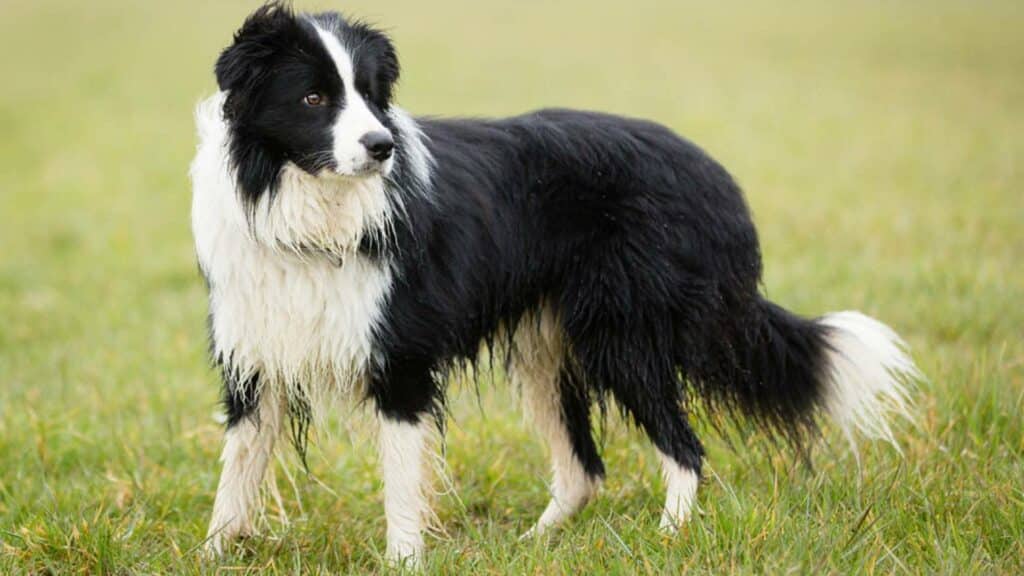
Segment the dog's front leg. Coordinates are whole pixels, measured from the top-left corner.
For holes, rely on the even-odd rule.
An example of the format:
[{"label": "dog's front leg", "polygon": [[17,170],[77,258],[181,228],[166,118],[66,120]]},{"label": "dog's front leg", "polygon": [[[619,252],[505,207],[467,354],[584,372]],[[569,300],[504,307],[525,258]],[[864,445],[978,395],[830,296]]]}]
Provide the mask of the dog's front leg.
[{"label": "dog's front leg", "polygon": [[371,391],[376,401],[380,426],[379,446],[384,486],[384,501],[387,526],[387,558],[393,562],[411,567],[418,565],[422,557],[424,545],[423,534],[431,515],[428,493],[433,435],[437,428],[435,416],[440,390],[427,368],[418,369],[404,363],[393,365],[388,377],[375,380]]},{"label": "dog's front leg", "polygon": [[223,467],[216,495],[206,543],[206,552],[213,556],[220,555],[228,543],[238,538],[252,535],[254,531],[254,516],[258,511],[260,503],[260,489],[266,470],[271,459],[276,439],[280,433],[283,405],[277,398],[265,393],[262,401],[257,401],[257,408],[243,414],[229,414],[229,423],[225,435],[225,441],[221,459]]},{"label": "dog's front leg", "polygon": [[387,526],[387,555],[390,560],[414,565],[419,562],[423,551],[423,533],[430,511],[426,488],[428,483],[427,446],[432,423],[430,417],[425,417],[416,422],[409,422],[393,419],[381,413],[380,418],[380,452],[385,494],[384,501]]}]

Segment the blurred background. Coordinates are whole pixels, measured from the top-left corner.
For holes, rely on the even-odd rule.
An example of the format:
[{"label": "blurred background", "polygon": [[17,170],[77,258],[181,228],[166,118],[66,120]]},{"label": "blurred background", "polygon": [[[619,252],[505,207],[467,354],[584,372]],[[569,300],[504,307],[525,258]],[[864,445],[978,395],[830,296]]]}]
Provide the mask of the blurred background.
[{"label": "blurred background", "polygon": [[[1024,5],[1017,1],[856,2],[460,1],[341,1],[295,2],[298,9],[338,9],[382,26],[392,34],[404,68],[397,101],[414,114],[496,116],[552,105],[594,109],[658,120],[702,145],[742,183],[759,227],[765,259],[765,289],[773,300],[807,315],[854,307],[883,319],[907,337],[931,383],[919,393],[917,425],[901,428],[902,459],[889,447],[861,446],[860,465],[838,442],[818,452],[813,470],[759,437],[743,435],[737,450],[706,429],[711,477],[700,497],[703,512],[676,542],[655,533],[660,488],[654,456],[643,440],[609,417],[604,442],[609,478],[602,498],[554,542],[519,544],[514,540],[546,503],[546,462],[498,373],[455,391],[447,456],[453,486],[438,505],[446,530],[431,540],[431,572],[767,571],[1014,572],[1024,568],[1024,435],[1021,422],[1024,393]],[[0,5],[0,572],[184,572],[212,570],[198,556],[219,467],[218,383],[205,354],[205,293],[196,269],[190,234],[188,165],[195,146],[192,106],[215,89],[211,65],[255,2],[1,0]],[[264,538],[224,565],[333,573],[375,571],[385,536],[372,443],[360,418],[342,410],[335,429],[320,434],[306,475],[286,453],[277,478],[284,500],[270,503]]]}]

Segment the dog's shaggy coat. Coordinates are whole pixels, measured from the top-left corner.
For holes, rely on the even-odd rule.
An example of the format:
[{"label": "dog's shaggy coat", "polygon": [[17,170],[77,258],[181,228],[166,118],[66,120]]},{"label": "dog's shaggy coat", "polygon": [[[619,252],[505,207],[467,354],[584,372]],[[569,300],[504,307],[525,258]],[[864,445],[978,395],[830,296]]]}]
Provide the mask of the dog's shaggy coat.
[{"label": "dog's shaggy coat", "polygon": [[277,438],[288,429],[301,448],[310,418],[340,396],[370,399],[380,417],[389,556],[398,559],[419,557],[428,507],[423,488],[430,431],[442,419],[446,374],[478,355],[482,341],[501,351],[538,431],[550,446],[553,468],[552,499],[531,532],[542,532],[569,517],[592,497],[605,472],[590,429],[594,401],[612,400],[647,434],[661,455],[668,491],[661,524],[670,531],[687,519],[695,499],[704,450],[686,418],[690,400],[741,414],[796,442],[815,430],[818,414],[831,414],[846,431],[891,439],[885,413],[906,408],[905,382],[918,376],[897,335],[876,321],[852,311],[804,320],[760,296],[761,261],[757,236],[741,191],[727,172],[698,147],[658,124],[595,113],[551,109],[503,120],[414,119],[391,103],[399,68],[394,48],[382,33],[334,14],[298,15],[276,3],[252,13],[215,65],[220,92],[200,105],[197,114],[201,144],[193,166],[193,226],[199,264],[209,287],[211,349],[223,375],[228,425],[221,478],[210,528],[210,547],[219,552],[227,539],[251,532],[259,488]]}]

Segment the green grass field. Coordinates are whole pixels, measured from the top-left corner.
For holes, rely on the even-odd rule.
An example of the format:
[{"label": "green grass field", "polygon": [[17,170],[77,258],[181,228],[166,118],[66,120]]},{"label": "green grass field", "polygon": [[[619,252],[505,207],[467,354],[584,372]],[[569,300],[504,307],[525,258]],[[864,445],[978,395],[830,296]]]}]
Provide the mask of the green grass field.
[{"label": "green grass field", "polygon": [[[444,530],[428,541],[427,573],[1023,573],[1024,557],[1024,6],[1019,2],[841,2],[682,4],[641,0],[626,2],[321,2],[317,7],[342,8],[390,28],[406,67],[398,100],[416,114],[502,115],[553,104],[655,118],[697,141],[727,166],[743,184],[759,225],[766,266],[765,288],[771,299],[806,315],[854,307],[885,320],[905,335],[930,381],[917,394],[916,423],[898,426],[903,457],[887,445],[861,444],[860,464],[833,431],[816,450],[813,470],[759,436],[737,433],[733,447],[698,421],[710,453],[696,518],[673,540],[656,531],[662,497],[655,453],[641,436],[611,417],[603,435],[608,478],[600,498],[561,533],[540,542],[516,541],[546,504],[547,458],[523,421],[501,373],[482,378],[479,399],[470,385],[455,386],[446,457],[452,484],[436,502]],[[252,3],[5,0],[0,10],[0,573],[358,573],[383,571],[384,524],[370,419],[348,409],[317,435],[307,475],[286,452],[276,468],[283,505],[270,501],[262,537],[215,565],[199,556],[219,469],[218,385],[205,356],[205,297],[190,238],[188,166],[195,142],[191,113],[195,101],[213,90],[212,63]]]}]

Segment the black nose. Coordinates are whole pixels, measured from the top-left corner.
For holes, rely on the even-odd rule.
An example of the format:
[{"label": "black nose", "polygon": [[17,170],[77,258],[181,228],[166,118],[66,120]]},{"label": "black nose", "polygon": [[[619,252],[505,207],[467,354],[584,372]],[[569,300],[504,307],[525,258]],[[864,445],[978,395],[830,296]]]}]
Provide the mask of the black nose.
[{"label": "black nose", "polygon": [[375,160],[380,161],[384,161],[391,157],[394,147],[394,141],[391,134],[386,131],[374,131],[366,134],[358,141],[364,145],[371,157]]}]

